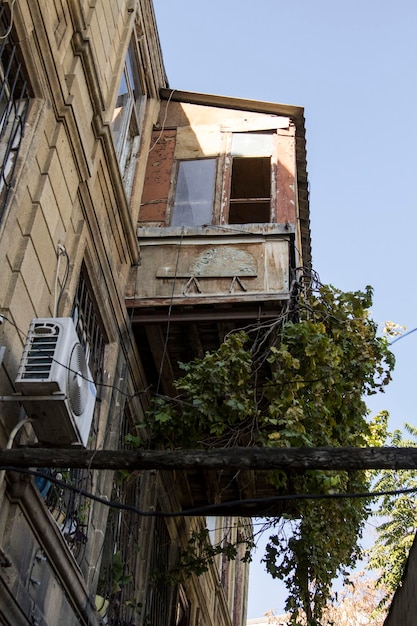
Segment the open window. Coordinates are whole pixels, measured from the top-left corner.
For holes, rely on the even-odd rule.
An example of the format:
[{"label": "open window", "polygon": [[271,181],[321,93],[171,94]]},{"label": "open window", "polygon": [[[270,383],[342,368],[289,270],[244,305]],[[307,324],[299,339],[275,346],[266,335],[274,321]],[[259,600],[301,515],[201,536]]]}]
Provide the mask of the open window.
[{"label": "open window", "polygon": [[271,204],[271,157],[233,157],[231,180],[229,212],[229,224],[256,223],[265,223],[270,222]]},{"label": "open window", "polygon": [[232,224],[270,223],[272,218],[272,194],[274,136],[273,132],[247,133],[233,133],[230,152],[222,158],[205,158],[182,160],[177,161],[177,167],[170,221],[170,226],[200,226],[226,222]]},{"label": "open window", "polygon": [[135,166],[135,156],[138,151],[146,97],[141,80],[141,67],[139,47],[135,33],[130,42],[119,86],[117,99],[112,121],[112,133],[126,192],[129,197],[131,191]]}]

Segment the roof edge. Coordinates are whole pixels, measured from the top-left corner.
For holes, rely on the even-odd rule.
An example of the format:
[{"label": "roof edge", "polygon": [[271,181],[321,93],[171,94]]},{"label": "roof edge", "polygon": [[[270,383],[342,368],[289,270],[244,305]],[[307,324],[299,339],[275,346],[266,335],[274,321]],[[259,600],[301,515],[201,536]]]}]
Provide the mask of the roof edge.
[{"label": "roof edge", "polygon": [[304,123],[304,108],[300,106],[277,103],[225,96],[203,93],[192,92],[165,88],[161,88],[160,93],[161,100],[166,100],[196,104],[201,104],[231,109],[236,109],[287,116]]}]

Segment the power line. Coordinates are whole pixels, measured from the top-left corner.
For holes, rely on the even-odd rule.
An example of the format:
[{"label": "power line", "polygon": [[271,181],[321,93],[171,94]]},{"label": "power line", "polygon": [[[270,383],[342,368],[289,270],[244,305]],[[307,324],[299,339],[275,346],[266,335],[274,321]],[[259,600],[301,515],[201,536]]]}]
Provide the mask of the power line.
[{"label": "power line", "polygon": [[244,502],[249,505],[253,505],[260,504],[264,505],[287,501],[308,500],[329,500],[352,499],[371,499],[389,495],[392,496],[416,493],[417,487],[394,490],[386,490],[366,492],[350,493],[314,494],[287,494],[264,498],[255,498],[244,500],[236,500],[197,507],[180,511],[143,511],[134,506],[122,503],[114,500],[110,500],[87,491],[76,486],[71,485],[44,472],[10,466],[3,468],[7,471],[11,471],[31,476],[44,478],[64,489],[76,492],[92,500],[111,508],[119,510],[126,510],[143,517],[161,517],[165,518],[184,517],[208,515],[213,511],[226,510],[232,508]]},{"label": "power line", "polygon": [[399,336],[390,342],[389,345],[392,345],[398,341],[411,334],[417,331],[417,327]]}]

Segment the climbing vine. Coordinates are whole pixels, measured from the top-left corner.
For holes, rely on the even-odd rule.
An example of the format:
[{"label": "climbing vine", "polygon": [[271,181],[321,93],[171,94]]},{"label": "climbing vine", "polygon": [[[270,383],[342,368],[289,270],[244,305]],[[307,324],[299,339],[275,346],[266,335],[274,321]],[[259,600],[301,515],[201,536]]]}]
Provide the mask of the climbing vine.
[{"label": "climbing vine", "polygon": [[[382,390],[390,379],[394,361],[386,338],[377,336],[377,326],[369,315],[373,290],[368,286],[365,291],[343,292],[331,286],[315,284],[314,288],[301,292],[279,319],[229,334],[219,349],[189,363],[180,364],[185,374],[175,383],[179,395],[174,398],[156,397],[147,426],[154,445],[172,448],[186,448],[239,445],[292,447],[301,446],[364,446],[373,434],[364,397]],[[269,519],[271,534],[264,558],[266,569],[274,577],[283,579],[288,589],[287,610],[291,612],[293,624],[297,624],[300,612],[304,612],[310,625],[318,624],[329,596],[332,580],[354,564],[360,553],[359,542],[363,525],[368,513],[367,503],[357,499],[321,500],[300,500],[292,503],[283,519]],[[295,494],[318,494],[364,492],[369,488],[369,478],[365,472],[310,471],[291,475],[277,471],[271,472],[270,480],[280,491]]]}]

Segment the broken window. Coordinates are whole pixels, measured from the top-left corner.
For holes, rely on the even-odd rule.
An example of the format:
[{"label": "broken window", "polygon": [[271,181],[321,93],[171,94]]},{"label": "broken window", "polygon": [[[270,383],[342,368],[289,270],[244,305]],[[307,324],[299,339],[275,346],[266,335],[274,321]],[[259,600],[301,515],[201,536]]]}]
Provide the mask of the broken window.
[{"label": "broken window", "polygon": [[179,161],[174,204],[172,209],[171,226],[199,226],[212,223],[212,218],[215,186],[216,168],[216,159],[194,159],[196,160]]},{"label": "broken window", "polygon": [[271,157],[233,157],[231,180],[229,212],[229,224],[256,223],[266,223],[270,221],[271,205]]},{"label": "broken window", "polygon": [[272,189],[272,165],[274,146],[274,132],[264,133],[234,133],[232,137],[231,150],[223,159],[209,158],[182,160],[178,161],[174,198],[171,214],[170,226],[200,226],[226,222],[230,224],[271,223]]}]

